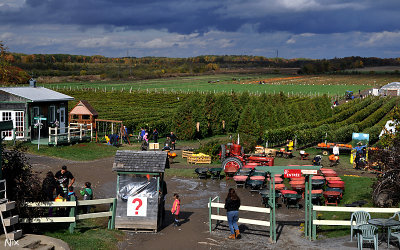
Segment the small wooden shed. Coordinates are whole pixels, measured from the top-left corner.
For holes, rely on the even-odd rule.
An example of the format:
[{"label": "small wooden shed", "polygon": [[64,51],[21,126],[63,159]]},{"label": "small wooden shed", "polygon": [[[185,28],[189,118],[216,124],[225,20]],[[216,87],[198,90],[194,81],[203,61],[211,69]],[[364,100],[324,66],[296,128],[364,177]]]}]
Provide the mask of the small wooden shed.
[{"label": "small wooden shed", "polygon": [[84,100],[80,100],[75,106],[69,113],[69,120],[71,123],[92,124],[94,129],[96,128],[96,124],[95,119],[99,118],[98,117],[98,112],[90,105],[88,101]]},{"label": "small wooden shed", "polygon": [[157,232],[158,228],[162,225],[166,191],[166,184],[164,180],[164,174],[165,168],[169,168],[169,164],[167,152],[157,151],[142,151],[120,150],[116,152],[115,159],[112,170],[117,172],[117,203],[115,227],[121,229],[144,230]]}]

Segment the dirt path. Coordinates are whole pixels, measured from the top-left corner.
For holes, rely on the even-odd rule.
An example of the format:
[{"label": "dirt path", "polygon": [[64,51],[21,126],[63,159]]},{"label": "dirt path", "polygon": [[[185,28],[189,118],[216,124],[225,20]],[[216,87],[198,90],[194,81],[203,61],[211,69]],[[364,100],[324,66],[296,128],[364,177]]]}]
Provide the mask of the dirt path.
[{"label": "dirt path", "polygon": [[[269,242],[269,232],[263,227],[240,225],[243,236],[241,240],[227,240],[229,230],[225,222],[210,234],[209,231],[207,202],[210,197],[221,196],[222,201],[230,187],[235,187],[235,183],[231,180],[203,180],[172,177],[166,179],[168,187],[167,204],[166,211],[171,208],[173,193],[180,193],[182,200],[182,225],[178,227],[172,227],[173,218],[168,212],[165,222],[164,228],[157,233],[137,233],[127,232],[125,241],[118,243],[118,249],[257,249],[281,248],[286,249],[335,249],[339,248],[346,249],[354,249],[357,244],[349,242],[349,237],[334,239],[319,240],[315,242],[311,242],[305,239],[300,225],[304,222],[304,210],[280,208],[277,210],[278,238],[277,243],[273,244]],[[82,162],[59,159],[33,155],[27,155],[34,170],[44,176],[47,171],[58,171],[62,165],[67,165],[69,170],[75,175],[77,188],[82,187],[84,182],[89,181],[93,183],[95,198],[102,198],[115,197],[116,191],[116,174],[112,171],[113,157],[94,161]],[[261,199],[259,194],[252,194],[246,189],[237,189],[243,205],[261,206]],[[257,215],[241,212],[241,217],[265,219],[267,215]]]}]

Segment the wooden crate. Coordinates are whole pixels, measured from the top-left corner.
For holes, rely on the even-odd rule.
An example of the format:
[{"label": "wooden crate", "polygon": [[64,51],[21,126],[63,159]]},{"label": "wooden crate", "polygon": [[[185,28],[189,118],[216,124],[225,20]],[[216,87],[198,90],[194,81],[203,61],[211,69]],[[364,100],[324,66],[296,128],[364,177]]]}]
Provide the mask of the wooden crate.
[{"label": "wooden crate", "polygon": [[192,155],[187,157],[187,163],[190,164],[211,164],[211,156],[194,156]]},{"label": "wooden crate", "polygon": [[182,158],[187,158],[187,157],[192,155],[194,152],[192,151],[184,151],[186,150],[182,151]]}]

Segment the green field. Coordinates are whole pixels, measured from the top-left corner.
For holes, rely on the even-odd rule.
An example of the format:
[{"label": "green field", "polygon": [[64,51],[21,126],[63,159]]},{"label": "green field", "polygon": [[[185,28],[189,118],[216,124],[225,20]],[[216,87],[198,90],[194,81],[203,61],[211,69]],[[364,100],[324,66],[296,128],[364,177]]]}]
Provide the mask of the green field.
[{"label": "green field", "polygon": [[[344,95],[345,90],[350,90],[356,92],[376,86],[381,86],[391,82],[396,81],[396,77],[389,75],[345,75],[297,76],[290,75],[260,74],[247,74],[243,75],[237,74],[218,74],[214,75],[208,75],[145,80],[128,82],[110,81],[76,82],[66,82],[46,84],[41,85],[58,90],[66,88],[71,89],[81,89],[90,88],[109,92],[117,90],[121,91],[140,90],[146,91],[167,92],[173,91],[184,92],[192,92],[196,91],[205,92],[240,92],[247,91],[251,93],[266,93],[270,94],[282,92],[289,94],[314,95],[322,94],[337,95]],[[259,81],[264,81],[266,84],[258,84]]]}]

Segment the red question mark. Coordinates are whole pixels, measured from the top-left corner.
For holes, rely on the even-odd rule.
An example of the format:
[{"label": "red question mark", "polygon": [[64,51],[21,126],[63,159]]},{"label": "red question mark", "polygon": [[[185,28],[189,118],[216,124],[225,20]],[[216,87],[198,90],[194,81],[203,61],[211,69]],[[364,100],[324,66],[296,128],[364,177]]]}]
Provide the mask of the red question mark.
[{"label": "red question mark", "polygon": [[135,213],[137,216],[139,208],[142,206],[142,200],[139,198],[135,198],[135,200],[134,198],[132,202],[133,204],[137,202],[139,203],[136,208],[135,211],[136,209]]}]

